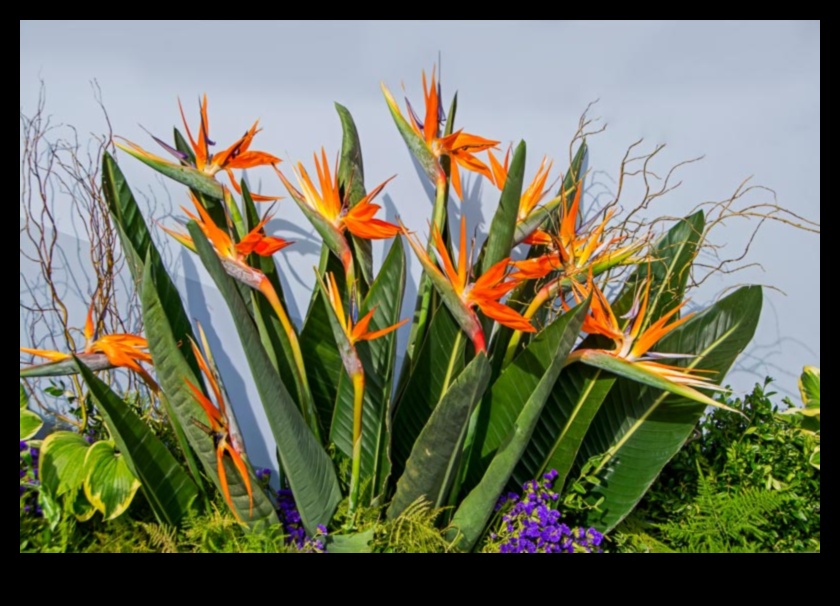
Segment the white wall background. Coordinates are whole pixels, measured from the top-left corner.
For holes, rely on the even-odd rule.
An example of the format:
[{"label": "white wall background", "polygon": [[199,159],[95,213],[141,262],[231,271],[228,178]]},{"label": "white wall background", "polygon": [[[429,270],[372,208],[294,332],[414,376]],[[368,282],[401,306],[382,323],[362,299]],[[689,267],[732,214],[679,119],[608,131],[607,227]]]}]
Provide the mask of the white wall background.
[{"label": "white wall background", "polygon": [[[383,80],[398,97],[402,81],[415,105],[422,107],[420,72],[442,57],[444,98],[459,91],[458,125],[470,132],[507,142],[528,141],[528,179],[546,153],[565,171],[569,140],[587,103],[601,99],[590,114],[609,124],[605,133],[591,139],[589,205],[604,201],[614,187],[620,161],[628,144],[644,137],[646,150],[665,142],[658,169],[704,154],[706,159],[681,171],[683,185],[654,209],[678,217],[702,201],[727,198],[746,177],[777,192],[779,204],[820,222],[820,22],[568,22],[546,21],[463,22],[112,22],[20,21],[20,106],[23,114],[34,112],[42,80],[46,87],[47,109],[55,121],[73,125],[83,134],[106,129],[89,83],[98,81],[115,132],[154,151],[155,145],[139,125],[165,138],[180,121],[176,99],[180,97],[193,127],[197,122],[197,95],[208,93],[212,138],[226,147],[258,118],[264,128],[252,146],[283,157],[288,172],[290,161],[304,160],[311,167],[311,154],[323,145],[332,159],[340,146],[341,130],[331,102],[338,101],[350,108],[361,134],[368,187],[396,174],[383,199],[388,220],[399,214],[408,225],[424,231],[432,202],[388,113],[378,86]],[[709,282],[692,299],[701,307],[734,283],[762,283],[784,291],[767,290],[758,335],[727,380],[739,394],[770,374],[778,391],[794,396],[801,366],[820,363],[820,237],[768,222],[755,239],[748,259],[764,266]],[[197,262],[170,246],[175,276],[193,315],[215,331],[211,338],[246,434],[268,433],[226,308]],[[320,242],[291,201],[282,200],[269,230],[298,243],[277,256],[298,317],[307,302]],[[124,154],[119,158],[134,190],[156,198],[158,220],[187,201],[183,188],[164,182],[149,169]],[[486,231],[497,197],[495,191],[470,177],[464,207],[472,230]],[[733,223],[717,237],[736,255],[755,225]],[[269,169],[259,169],[249,176],[260,192],[282,193],[282,186]],[[63,244],[71,248],[82,246],[70,221],[61,223]],[[87,293],[82,281],[76,315],[82,324]],[[252,455],[257,464],[269,464],[273,458],[269,447]],[[632,206],[639,190],[631,188],[623,206]],[[768,194],[756,194],[749,202],[772,201]],[[413,283],[419,275],[419,264],[413,262]],[[21,346],[27,343],[21,314]],[[406,310],[414,303],[411,283]],[[250,440],[249,451],[264,440]]]}]

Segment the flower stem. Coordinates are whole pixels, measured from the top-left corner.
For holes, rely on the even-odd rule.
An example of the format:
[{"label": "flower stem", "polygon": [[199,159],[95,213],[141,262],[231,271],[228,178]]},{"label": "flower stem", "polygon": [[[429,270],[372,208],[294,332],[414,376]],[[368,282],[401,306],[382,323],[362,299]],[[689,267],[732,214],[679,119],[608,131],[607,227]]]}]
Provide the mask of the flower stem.
[{"label": "flower stem", "polygon": [[353,444],[350,491],[349,514],[352,516],[355,512],[359,502],[360,486],[362,439],[362,429],[364,394],[365,382],[364,374],[362,370],[353,374],[352,379],[354,391],[353,436]]},{"label": "flower stem", "polygon": [[259,289],[268,300],[277,315],[289,342],[294,363],[294,369],[298,385],[301,407],[305,420],[319,442],[321,438],[317,414],[309,387],[302,354],[296,332],[273,286],[268,279],[263,279],[260,284]]}]

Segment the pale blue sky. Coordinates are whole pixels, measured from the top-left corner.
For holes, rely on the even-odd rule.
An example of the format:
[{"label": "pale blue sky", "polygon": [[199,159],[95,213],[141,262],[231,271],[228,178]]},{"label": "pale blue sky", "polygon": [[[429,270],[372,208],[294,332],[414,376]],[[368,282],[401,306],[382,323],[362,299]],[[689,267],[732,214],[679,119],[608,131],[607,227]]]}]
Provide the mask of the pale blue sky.
[{"label": "pale blue sky", "polygon": [[[179,121],[176,98],[181,97],[190,120],[197,122],[197,96],[207,91],[213,138],[223,144],[236,138],[258,117],[265,130],[256,137],[254,147],[271,151],[285,160],[309,160],[322,144],[332,158],[340,143],[340,127],[331,103],[338,100],[352,111],[361,133],[368,187],[397,174],[386,190],[388,218],[398,213],[413,228],[424,230],[430,204],[378,89],[382,80],[397,94],[403,81],[409,95],[421,105],[419,74],[442,56],[444,96],[459,92],[458,126],[505,143],[526,139],[529,147],[528,177],[545,153],[565,168],[569,139],[586,104],[600,98],[592,113],[608,124],[607,132],[591,139],[589,202],[611,191],[625,147],[643,136],[647,149],[666,142],[657,169],[703,154],[706,159],[681,171],[682,187],[657,203],[654,210],[677,217],[704,200],[726,198],[746,176],[776,191],[779,203],[812,220],[820,221],[820,22],[570,22],[548,21],[460,22],[102,22],[20,21],[20,110],[33,111],[41,79],[46,85],[47,111],[59,122],[75,125],[80,133],[100,132],[105,128],[89,83],[96,78],[116,133],[152,149],[154,145],[139,125],[165,137]],[[792,394],[802,365],[820,363],[820,237],[768,223],[755,240],[749,260],[764,265],[705,285],[692,301],[703,306],[731,284],[754,282],[773,285],[787,294],[767,290],[758,336],[728,380],[740,392],[769,373],[781,391]],[[315,248],[310,229],[288,199],[280,202],[274,230],[301,243],[280,256],[299,310],[308,296]],[[176,207],[185,201],[179,187],[168,187],[137,162],[123,156],[122,162],[133,188],[150,192]],[[182,286],[202,279],[204,293],[188,297],[196,317],[223,317],[201,271],[181,257],[175,269]],[[469,227],[486,230],[496,196],[487,186],[467,196]],[[231,367],[247,373],[238,359],[233,328],[222,320],[216,338],[230,348]],[[748,236],[751,225],[734,223],[718,237],[734,251]],[[281,186],[269,171],[252,174],[265,192],[281,192]],[[623,206],[630,207],[638,190],[630,189]],[[756,195],[751,202],[769,201],[768,195]]]}]

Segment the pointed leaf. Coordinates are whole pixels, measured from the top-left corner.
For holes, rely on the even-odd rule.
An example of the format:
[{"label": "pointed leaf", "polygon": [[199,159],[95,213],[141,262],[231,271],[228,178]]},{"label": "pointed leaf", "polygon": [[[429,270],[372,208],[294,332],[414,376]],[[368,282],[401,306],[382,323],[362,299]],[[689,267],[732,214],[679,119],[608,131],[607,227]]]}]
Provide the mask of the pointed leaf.
[{"label": "pointed leaf", "polygon": [[692,263],[696,257],[705,226],[704,211],[699,211],[679,221],[657,241],[652,250],[650,264],[640,264],[627,281],[624,288],[612,307],[617,317],[626,314],[633,306],[634,299],[646,280],[650,277],[651,283],[647,323],[655,321],[683,300],[684,294]]},{"label": "pointed leaf", "polygon": [[25,409],[28,405],[29,400],[25,389],[22,383],[20,385],[20,409]]},{"label": "pointed leaf", "polygon": [[[315,288],[309,309],[301,331],[300,344],[311,392],[316,405],[320,423],[325,435],[330,435],[331,426],[342,368],[342,362],[329,320],[326,300],[322,296],[320,289]],[[325,248],[326,254],[322,254],[323,263],[318,275],[322,279],[328,273],[332,273],[339,284],[339,289],[343,291],[343,269],[338,259]]]},{"label": "pointed leaf", "polygon": [[[592,511],[586,523],[604,530],[611,530],[633,509],[665,465],[689,437],[706,406],[681,397],[620,377],[599,411],[581,447],[577,465],[595,456],[607,454],[596,473],[600,473],[601,485],[593,491],[592,499],[604,499],[599,511]],[[703,375],[717,383],[722,381],[727,371],[752,338],[759,319],[762,301],[761,287],[752,286],[739,289],[697,315],[662,339],[656,349],[676,353],[695,354],[685,367],[712,372]]]},{"label": "pointed leaf", "polygon": [[304,525],[310,534],[314,534],[318,525],[328,524],[341,498],[337,477],[327,453],[317,441],[271,363],[262,345],[257,331],[246,311],[245,304],[232,280],[227,274],[211,245],[196,224],[191,221],[187,227],[195,243],[198,254],[226,301],[231,312],[271,429],[276,441],[283,469],[292,489]]},{"label": "pointed leaf", "polygon": [[437,159],[426,144],[425,140],[416,133],[408,122],[402,115],[392,95],[383,85],[383,92],[385,95],[389,110],[401,135],[406,143],[410,151],[430,179],[434,182],[443,177],[443,172]]},{"label": "pointed leaf", "polygon": [[[388,430],[392,385],[396,352],[396,330],[375,340],[357,343],[356,350],[363,365],[366,379],[363,419],[361,472],[363,478],[372,478],[374,497],[380,493],[390,468],[390,441],[388,437]],[[398,323],[402,304],[406,272],[404,251],[401,239],[396,238],[358,313],[359,318],[374,310],[369,330],[381,330]],[[345,375],[339,391],[331,433],[331,440],[348,456],[352,456],[353,398],[352,386]]]},{"label": "pointed leaf", "polygon": [[[351,208],[365,196],[364,173],[360,140],[355,123],[348,109],[336,102],[335,106],[341,122],[343,135],[341,152],[338,173],[338,180],[342,199],[347,199]],[[373,278],[372,248],[371,241],[351,235],[355,256],[363,281],[363,294],[367,292],[366,286],[372,284]]]},{"label": "pointed leaf", "polygon": [[[525,404],[543,384],[547,372],[553,371],[555,360],[559,357],[564,362],[572,346],[568,344],[570,325],[573,329],[580,311],[578,305],[574,314],[566,313],[556,319],[539,333],[533,340],[498,377],[487,394],[478,413],[474,441],[475,445],[469,465],[467,486],[474,486],[479,482],[495,453],[510,434]],[[543,397],[547,398],[554,385],[553,381]]]},{"label": "pointed leaf", "polygon": [[392,452],[395,478],[400,476],[416,440],[445,391],[445,385],[457,377],[464,367],[465,340],[461,336],[460,328],[447,308],[441,305],[433,315],[427,337],[417,353],[414,369],[409,378],[401,398],[397,403],[393,425]]},{"label": "pointed leaf", "polygon": [[[152,263],[146,263],[141,298],[145,330],[158,381],[171,409],[178,420],[188,442],[206,472],[221,493],[221,486],[218,479],[216,449],[212,439],[195,422],[206,423],[206,414],[196,400],[186,381],[198,386],[202,384],[198,375],[194,374],[182,351],[190,349],[187,340],[178,339],[174,333],[158,292],[158,282]],[[262,491],[254,491],[254,513],[250,517],[250,501],[245,484],[226,457],[227,475],[231,497],[240,519],[247,520],[253,525],[264,523],[277,523],[276,513],[271,503]]]},{"label": "pointed leaf", "polygon": [[[128,265],[139,294],[143,286],[145,266],[147,262],[154,266],[155,286],[164,312],[177,340],[187,342],[194,337],[191,325],[178,292],[162,263],[160,254],[152,240],[145,220],[121,170],[112,156],[106,152],[103,157],[102,176],[103,191],[111,213],[117,226],[121,244],[129,262]],[[190,349],[186,348],[184,355],[195,375],[201,373]]]},{"label": "pointed leaf", "polygon": [[475,405],[482,398],[490,377],[490,364],[485,354],[478,354],[460,374],[445,393],[415,442],[405,466],[405,471],[398,481],[395,496],[388,510],[388,518],[394,519],[419,498],[423,497],[437,508],[446,504],[448,493],[458,471],[463,443],[470,417]]},{"label": "pointed leaf", "polygon": [[146,499],[161,524],[177,526],[190,509],[198,494],[196,485],[168,449],[131,407],[82,364],[78,364],[78,369],[97,403],[98,410],[102,414],[110,433],[129,468],[141,483]]},{"label": "pointed leaf", "polygon": [[[447,534],[449,540],[459,539],[459,548],[470,551],[476,544],[492,515],[499,498],[527,447],[549,395],[578,336],[588,307],[588,300],[558,318],[538,336],[520,357],[532,354],[536,357],[537,353],[546,342],[553,341],[555,357],[541,360],[548,367],[537,377],[538,381],[532,390],[524,391],[520,394],[525,400],[508,432],[495,452],[480,481],[462,502],[456,511]],[[519,373],[508,373],[516,367],[512,365],[500,378],[501,387],[490,394],[491,401],[508,390],[506,377]],[[552,334],[541,341],[540,337],[555,326],[559,336]]]},{"label": "pointed leaf", "polygon": [[488,269],[503,259],[510,256],[514,243],[514,234],[523,185],[526,156],[526,142],[521,141],[515,151],[510,166],[497,210],[492,221],[484,247],[480,275],[484,274]]},{"label": "pointed leaf", "polygon": [[533,434],[532,439],[514,474],[514,483],[519,487],[531,479],[538,478],[553,469],[559,473],[553,484],[556,491],[561,492],[575,460],[579,449],[592,421],[615,382],[615,376],[597,369],[580,364],[574,364],[565,368],[554,387]]}]

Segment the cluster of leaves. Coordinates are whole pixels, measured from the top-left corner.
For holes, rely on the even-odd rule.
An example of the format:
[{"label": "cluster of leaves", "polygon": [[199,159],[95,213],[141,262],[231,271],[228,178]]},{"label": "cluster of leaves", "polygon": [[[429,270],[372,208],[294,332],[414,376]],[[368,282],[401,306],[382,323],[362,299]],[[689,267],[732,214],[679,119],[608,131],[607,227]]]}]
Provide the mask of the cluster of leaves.
[{"label": "cluster of leaves", "polygon": [[762,385],[757,384],[751,395],[729,402],[747,416],[722,414],[716,410],[704,417],[691,440],[674,458],[651,488],[630,520],[619,528],[617,535],[621,548],[631,550],[689,550],[770,552],[794,552],[820,550],[820,471],[811,464],[813,437],[801,431],[793,416],[781,413],[773,403],[769,380]]}]

